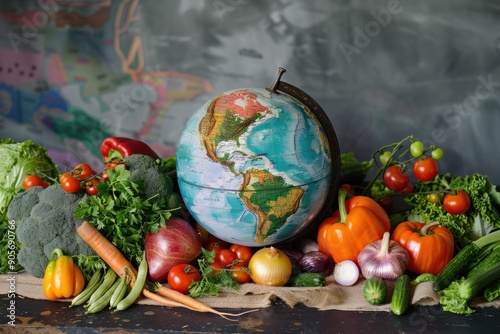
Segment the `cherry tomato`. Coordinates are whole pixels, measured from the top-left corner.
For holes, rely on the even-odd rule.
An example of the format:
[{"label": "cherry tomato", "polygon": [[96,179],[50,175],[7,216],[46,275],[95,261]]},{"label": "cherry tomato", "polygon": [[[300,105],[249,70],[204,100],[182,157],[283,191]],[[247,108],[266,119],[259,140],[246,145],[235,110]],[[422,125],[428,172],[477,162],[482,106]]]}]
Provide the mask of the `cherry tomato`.
[{"label": "cherry tomato", "polygon": [[94,196],[98,194],[99,192],[97,188],[99,181],[97,178],[94,178],[87,181],[86,180],[85,187],[86,193],[90,196]]},{"label": "cherry tomato", "polygon": [[73,176],[78,179],[80,180],[84,180],[88,178],[97,174],[91,167],[91,166],[85,163],[81,163],[77,165],[76,165],[73,170]]},{"label": "cherry tomato", "polygon": [[403,189],[398,192],[406,194],[409,193],[413,193],[414,189],[414,187],[413,183],[409,182],[408,183]]},{"label": "cherry tomato", "polygon": [[248,282],[252,279],[251,278],[248,271],[248,262],[244,261],[246,262],[239,262],[233,265],[230,272],[231,277],[239,284],[243,284]]},{"label": "cherry tomato", "polygon": [[214,262],[216,262],[220,263],[224,266],[228,266],[232,265],[234,261],[238,260],[236,253],[229,249],[225,248],[224,249],[220,249],[215,255]]},{"label": "cherry tomato", "polygon": [[452,215],[456,215],[465,213],[470,207],[470,198],[468,194],[462,190],[457,191],[459,192],[453,193],[449,193],[444,196],[443,202],[443,206],[446,211]]},{"label": "cherry tomato", "polygon": [[43,181],[41,177],[37,175],[29,175],[25,177],[23,181],[23,188],[26,190],[32,187],[37,186],[43,186],[45,181]]},{"label": "cherry tomato", "polygon": [[220,246],[222,245],[217,241],[210,241],[203,247],[208,251],[214,251],[216,253],[220,250],[224,248]]},{"label": "cherry tomato", "polygon": [[241,245],[233,244],[229,249],[234,252],[239,260],[248,262],[252,256],[252,251],[249,247]]},{"label": "cherry tomato", "polygon": [[61,175],[60,180],[61,185],[63,190],[70,193],[73,193],[77,192],[81,189],[81,185],[80,181],[73,177],[71,172],[65,172],[65,173]]},{"label": "cherry tomato", "polygon": [[387,188],[393,191],[399,191],[403,189],[408,185],[409,181],[408,174],[402,172],[401,167],[394,165],[386,169],[384,173],[383,178],[384,183]]},{"label": "cherry tomato", "polygon": [[438,194],[436,193],[432,193],[428,195],[428,201],[431,203],[436,204],[440,203],[440,199]]},{"label": "cherry tomato", "polygon": [[435,148],[431,153],[431,157],[436,160],[440,160],[443,156],[443,150],[440,148]]},{"label": "cherry tomato", "polygon": [[390,196],[385,196],[377,200],[377,203],[388,213],[392,210],[393,202],[393,198]]},{"label": "cherry tomato", "polygon": [[410,154],[414,157],[416,158],[421,157],[424,151],[424,146],[422,142],[420,141],[414,141],[410,146]]},{"label": "cherry tomato", "polygon": [[386,166],[389,161],[390,161],[392,157],[392,153],[390,151],[386,151],[380,155],[379,159],[380,163],[384,166]]},{"label": "cherry tomato", "polygon": [[221,239],[212,234],[209,233],[208,238],[208,242],[218,242],[220,246],[220,248],[227,248],[229,244],[228,242]]},{"label": "cherry tomato", "polygon": [[197,268],[190,264],[181,263],[174,266],[169,272],[167,280],[169,285],[172,289],[185,294],[189,293],[189,287],[193,282],[201,280],[201,274]]},{"label": "cherry tomato", "polygon": [[427,157],[423,159],[419,159],[414,163],[413,168],[413,173],[418,181],[425,182],[431,181],[435,178],[438,173],[438,165],[436,161],[431,157]]},{"label": "cherry tomato", "polygon": [[46,181],[43,181],[42,184],[42,186],[44,189],[48,187],[49,185],[50,184]]},{"label": "cherry tomato", "polygon": [[217,274],[219,272],[224,269],[221,263],[216,262],[212,262],[214,263],[211,263],[212,271],[212,276]]}]

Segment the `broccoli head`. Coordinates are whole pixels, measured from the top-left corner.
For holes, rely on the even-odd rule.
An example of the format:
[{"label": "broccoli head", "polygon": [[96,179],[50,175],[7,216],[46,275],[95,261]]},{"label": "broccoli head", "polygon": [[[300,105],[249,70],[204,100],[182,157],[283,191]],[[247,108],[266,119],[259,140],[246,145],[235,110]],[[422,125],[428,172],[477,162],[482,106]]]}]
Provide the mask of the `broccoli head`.
[{"label": "broccoli head", "polygon": [[146,198],[150,198],[156,196],[168,203],[168,199],[173,192],[173,183],[170,177],[165,173],[163,171],[160,164],[153,158],[147,155],[139,154],[134,154],[124,158],[124,162],[130,172],[129,180],[135,182],[144,182],[144,190]]},{"label": "broccoli head", "polygon": [[89,245],[81,239],[77,233],[76,228],[81,224],[83,220],[75,220],[73,211],[87,195],[80,193],[67,193],[62,189],[60,184],[56,183],[44,189],[40,187],[33,187],[15,197],[9,205],[7,215],[9,219],[16,221],[16,236],[21,245],[18,255],[18,261],[28,273],[36,277],[43,277],[45,269],[50,259],[50,254],[54,248],[59,248],[67,255],[96,255]]}]

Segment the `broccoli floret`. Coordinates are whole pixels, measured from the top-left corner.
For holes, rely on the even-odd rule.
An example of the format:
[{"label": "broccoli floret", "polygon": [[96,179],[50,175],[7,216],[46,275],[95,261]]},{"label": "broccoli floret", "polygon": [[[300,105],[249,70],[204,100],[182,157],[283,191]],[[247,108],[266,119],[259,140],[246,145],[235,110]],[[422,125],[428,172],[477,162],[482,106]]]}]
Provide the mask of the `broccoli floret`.
[{"label": "broccoli floret", "polygon": [[7,216],[9,220],[13,220],[17,222],[25,219],[29,217],[30,213],[32,207],[40,201],[38,195],[44,188],[40,186],[35,186],[37,187],[32,187],[27,190],[22,192],[15,196],[8,207]]},{"label": "broccoli floret", "polygon": [[138,154],[134,154],[124,158],[124,162],[130,172],[129,180],[135,182],[144,182],[144,191],[147,199],[158,195],[158,200],[163,200],[167,202],[169,197],[173,191],[173,183],[170,177],[165,173],[163,171],[160,164],[153,158],[147,155]]},{"label": "broccoli floret", "polygon": [[19,263],[28,272],[35,277],[43,277],[45,269],[50,259],[50,254],[54,248],[59,248],[67,255],[95,255],[94,251],[77,234],[76,229],[82,222],[82,220],[75,220],[73,211],[86,196],[84,193],[67,193],[62,189],[60,184],[54,184],[45,189],[31,188],[15,197],[8,207],[8,218],[17,222],[16,235],[21,245],[17,258]]}]

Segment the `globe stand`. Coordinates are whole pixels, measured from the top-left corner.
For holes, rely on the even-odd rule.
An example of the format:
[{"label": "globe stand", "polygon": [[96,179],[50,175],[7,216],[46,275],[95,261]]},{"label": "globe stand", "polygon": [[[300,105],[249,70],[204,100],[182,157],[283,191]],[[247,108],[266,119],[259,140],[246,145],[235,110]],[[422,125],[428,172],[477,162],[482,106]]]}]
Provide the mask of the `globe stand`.
[{"label": "globe stand", "polygon": [[331,166],[332,174],[328,193],[322,208],[312,222],[302,231],[296,235],[282,242],[283,243],[292,243],[303,236],[315,231],[321,221],[331,214],[338,205],[337,200],[341,169],[340,150],[338,140],[333,126],[328,116],[317,102],[310,96],[302,90],[288,83],[281,81],[281,77],[287,71],[283,68],[279,67],[277,76],[274,82],[270,88],[266,88],[269,92],[277,94],[283,93],[293,97],[305,105],[312,113],[323,129],[329,145],[331,156]]}]

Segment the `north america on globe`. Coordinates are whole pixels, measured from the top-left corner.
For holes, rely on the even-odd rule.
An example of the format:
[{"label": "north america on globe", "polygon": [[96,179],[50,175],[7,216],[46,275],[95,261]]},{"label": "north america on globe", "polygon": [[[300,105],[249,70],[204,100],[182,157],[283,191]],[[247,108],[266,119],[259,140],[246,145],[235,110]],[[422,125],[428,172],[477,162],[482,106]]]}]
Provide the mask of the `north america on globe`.
[{"label": "north america on globe", "polygon": [[207,156],[214,161],[228,167],[235,176],[243,175],[243,181],[240,188],[240,196],[248,209],[256,215],[258,219],[256,237],[257,242],[263,242],[268,235],[273,233],[284,224],[287,218],[297,210],[299,202],[305,191],[299,188],[290,188],[292,185],[286,183],[283,177],[273,175],[269,169],[252,168],[240,170],[235,169],[235,159],[245,159],[249,158],[246,152],[240,151],[236,154],[225,153],[220,159],[217,155],[216,149],[221,142],[233,141],[238,143],[241,136],[244,136],[248,129],[268,114],[272,114],[270,110],[258,102],[256,94],[243,90],[237,90],[214,100],[207,109],[207,113],[200,122],[199,128],[200,138],[207,152]]}]

